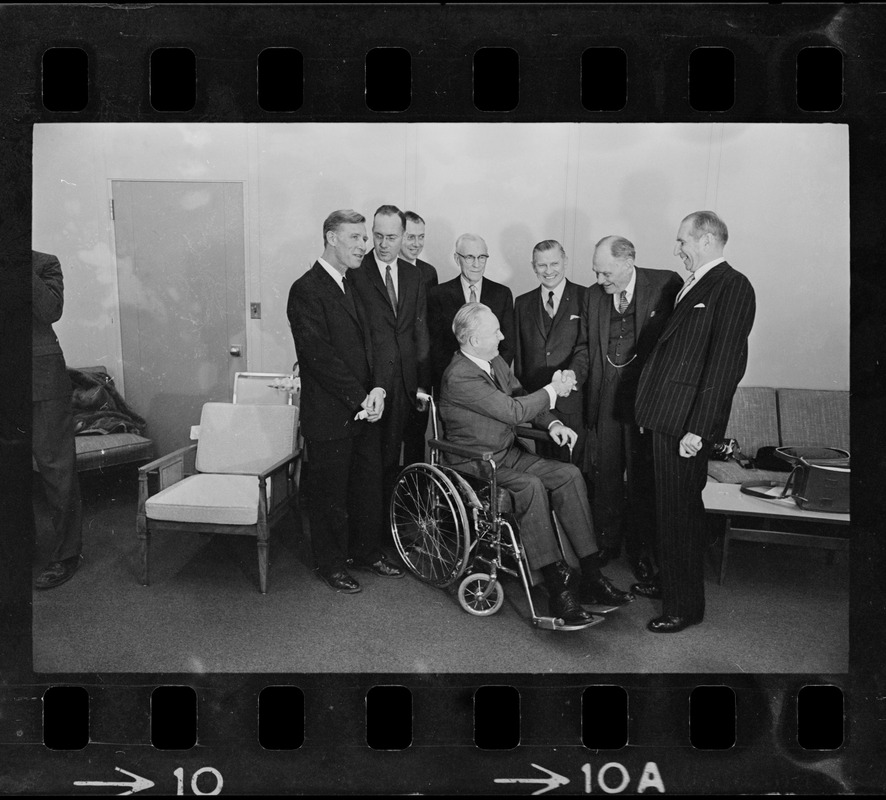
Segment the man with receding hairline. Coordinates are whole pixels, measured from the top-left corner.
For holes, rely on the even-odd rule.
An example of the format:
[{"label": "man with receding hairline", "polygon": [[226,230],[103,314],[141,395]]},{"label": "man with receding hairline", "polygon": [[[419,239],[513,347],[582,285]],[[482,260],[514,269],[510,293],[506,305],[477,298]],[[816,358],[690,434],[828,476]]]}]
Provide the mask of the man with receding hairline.
[{"label": "man with receding hairline", "polygon": [[[514,373],[528,391],[535,391],[548,382],[555,371],[569,366],[573,351],[579,339],[581,316],[585,301],[587,289],[567,279],[568,258],[562,245],[555,240],[544,240],[535,245],[532,252],[531,264],[540,286],[516,298],[514,314],[515,326],[515,342]],[[583,468],[586,434],[584,416],[584,380],[569,396],[558,398],[554,414],[579,435],[572,453],[545,442],[536,442],[536,452],[544,457],[567,461]]]},{"label": "man with receding hairline", "polygon": [[373,340],[373,346],[380,372],[377,378],[386,391],[385,414],[380,421],[383,474],[383,495],[386,503],[399,470],[401,449],[410,415],[417,406],[416,391],[427,392],[430,388],[429,344],[427,324],[427,302],[424,282],[416,269],[399,258],[406,222],[404,213],[394,205],[382,205],[375,213],[372,224],[373,250],[366,254],[359,269],[354,271],[354,283],[368,313]]},{"label": "man with receding hairline", "polygon": [[634,419],[634,401],[640,372],[673,308],[674,299],[683,282],[673,271],[637,268],[635,246],[625,237],[609,235],[597,243],[593,257],[594,285],[589,288],[582,314],[582,329],[572,363],[578,379],[588,378],[587,407],[590,448],[590,472],[594,486],[593,510],[602,564],[619,557],[624,543],[626,558],[640,583],[650,582],[654,574],[655,517],[654,490],[650,436],[642,436]]},{"label": "man with receding hairline", "polygon": [[724,437],[735,390],[746,369],[748,353],[748,338],[755,316],[755,293],[748,279],[730,266],[722,255],[729,235],[725,224],[713,211],[700,211],[687,215],[680,224],[674,254],[681,259],[690,276],[676,297],[675,307],[646,362],[639,380],[635,409],[637,425],[652,432],[655,474],[658,546],[660,581],[643,595],[662,598],[662,615],[651,620],[646,628],[655,633],[674,633],[701,622],[705,611],[703,559],[707,542],[707,527],[702,495],[707,476],[707,463],[712,444]]},{"label": "man with receding hairline", "polygon": [[440,380],[453,355],[459,348],[451,327],[455,314],[462,305],[469,302],[481,302],[490,308],[499,321],[504,339],[501,346],[501,355],[509,365],[513,359],[514,345],[513,298],[510,289],[485,277],[484,273],[490,256],[486,243],[481,236],[467,232],[457,238],[452,258],[461,272],[457,277],[433,288],[428,295],[428,310],[431,345],[432,376],[435,389],[439,390]]}]

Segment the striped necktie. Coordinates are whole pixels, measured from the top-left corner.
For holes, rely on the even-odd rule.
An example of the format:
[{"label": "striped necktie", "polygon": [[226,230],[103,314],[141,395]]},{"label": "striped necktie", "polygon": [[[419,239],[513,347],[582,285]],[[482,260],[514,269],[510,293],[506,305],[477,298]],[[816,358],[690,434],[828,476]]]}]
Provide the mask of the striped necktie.
[{"label": "striped necktie", "polygon": [[629,304],[627,296],[626,290],[623,290],[620,294],[619,304],[618,308],[619,314],[624,315],[627,309]]},{"label": "striped necktie", "polygon": [[397,298],[391,273],[391,267],[389,263],[386,267],[386,275],[385,284],[394,315],[397,316]]},{"label": "striped necktie", "polygon": [[695,279],[695,275],[696,274],[692,273],[678,294],[675,300],[675,306],[680,302],[688,291],[692,284]]},{"label": "striped necktie", "polygon": [[470,289],[470,298],[469,302],[476,303],[478,298],[477,297],[475,286],[471,284]]},{"label": "striped necktie", "polygon": [[553,319],[555,315],[554,298],[554,291],[549,291],[548,295],[548,299],[546,305],[546,310],[549,316]]}]

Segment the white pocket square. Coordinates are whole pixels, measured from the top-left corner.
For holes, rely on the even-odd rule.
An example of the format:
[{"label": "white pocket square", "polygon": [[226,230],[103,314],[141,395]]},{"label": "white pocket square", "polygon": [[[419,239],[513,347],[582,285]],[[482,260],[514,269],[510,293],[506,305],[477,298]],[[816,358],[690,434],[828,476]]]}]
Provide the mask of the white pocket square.
[{"label": "white pocket square", "polygon": [[576,319],[580,319],[580,316],[578,315],[573,314],[571,315],[570,316],[570,321]]},{"label": "white pocket square", "polygon": [[705,308],[705,304],[703,303],[698,303],[700,304],[696,304],[693,308]]},{"label": "white pocket square", "polygon": [[654,309],[650,314],[650,318],[655,316],[656,312]]}]

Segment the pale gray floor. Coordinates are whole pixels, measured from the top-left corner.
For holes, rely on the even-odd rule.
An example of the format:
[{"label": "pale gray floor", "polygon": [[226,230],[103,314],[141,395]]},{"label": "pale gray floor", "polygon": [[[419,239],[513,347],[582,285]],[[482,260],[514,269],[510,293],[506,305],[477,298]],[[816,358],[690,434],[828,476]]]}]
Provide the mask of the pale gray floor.
[{"label": "pale gray floor", "polygon": [[[85,481],[85,563],[68,584],[34,595],[34,669],[38,672],[338,672],[693,673],[844,673],[848,668],[848,557],[841,553],[831,565],[824,550],[734,542],[725,586],[718,586],[709,563],[705,623],[675,635],[653,635],[644,630],[647,620],[658,613],[658,604],[643,598],[610,614],[604,623],[578,633],[558,633],[534,629],[528,619],[524,592],[515,580],[507,579],[505,604],[498,614],[484,619],[467,615],[453,596],[408,577],[396,581],[361,575],[364,592],[353,596],[335,594],[308,571],[304,542],[288,520],[272,536],[268,594],[259,594],[254,540],[244,537],[162,534],[153,539],[152,586],[139,585],[134,525],[135,493],[132,475]],[[631,579],[621,561],[604,570],[623,589]],[[45,557],[45,519],[38,527],[38,552]]]}]

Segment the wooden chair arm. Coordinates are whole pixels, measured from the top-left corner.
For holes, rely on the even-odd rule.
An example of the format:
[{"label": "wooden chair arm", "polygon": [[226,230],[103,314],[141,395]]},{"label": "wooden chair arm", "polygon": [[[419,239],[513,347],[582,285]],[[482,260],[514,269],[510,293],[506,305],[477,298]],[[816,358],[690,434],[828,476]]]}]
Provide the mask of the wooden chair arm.
[{"label": "wooden chair arm", "polygon": [[140,475],[157,471],[177,463],[186,463],[186,456],[190,453],[196,454],[197,444],[192,444],[154,460],[138,468]]}]

